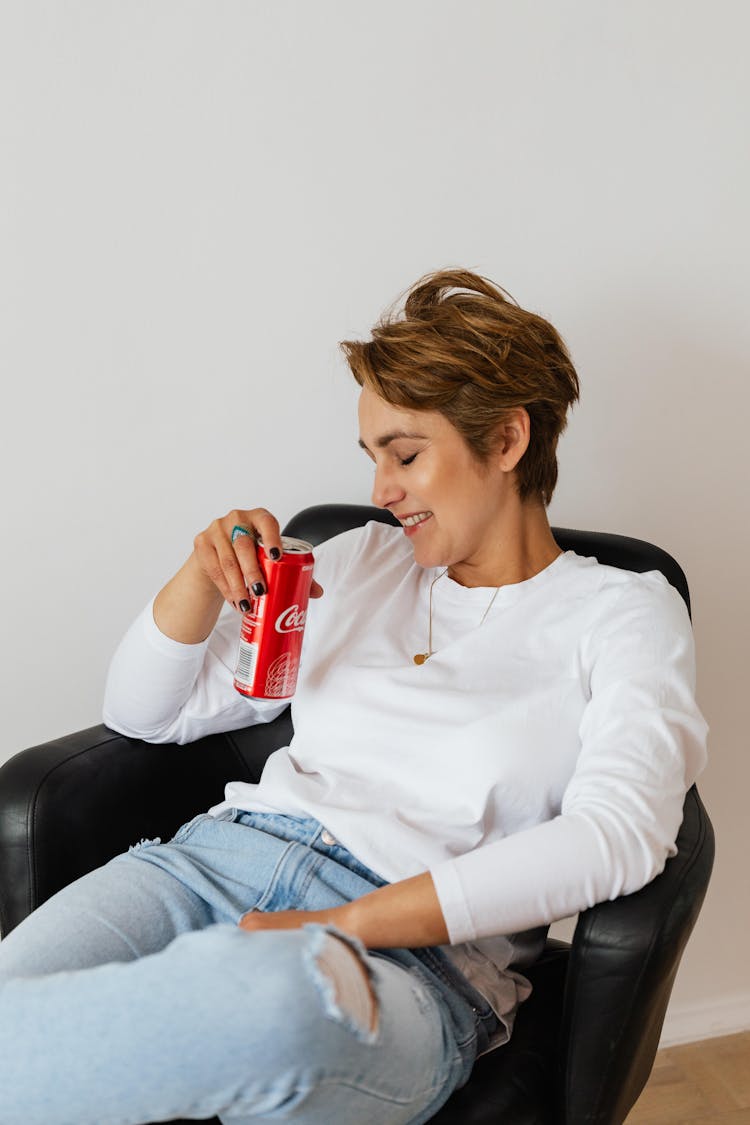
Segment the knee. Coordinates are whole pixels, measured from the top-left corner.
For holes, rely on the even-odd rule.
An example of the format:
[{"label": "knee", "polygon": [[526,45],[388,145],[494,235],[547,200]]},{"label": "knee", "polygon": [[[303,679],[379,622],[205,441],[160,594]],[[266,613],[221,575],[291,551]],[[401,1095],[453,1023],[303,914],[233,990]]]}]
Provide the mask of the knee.
[{"label": "knee", "polygon": [[372,974],[363,948],[360,943],[338,931],[323,926],[307,930],[308,942],[304,955],[306,966],[320,995],[325,1015],[332,1020],[343,1025],[364,1041],[372,1041],[377,1033],[379,1018],[378,1002]]},{"label": "knee", "polygon": [[379,1024],[379,1006],[376,987],[364,947],[355,939],[331,927],[314,924],[295,931],[262,931],[248,933],[237,928],[222,926],[213,927],[210,936],[205,931],[201,958],[210,953],[211,960],[233,989],[235,998],[245,996],[248,1008],[257,1014],[284,1013],[284,1024],[292,1038],[298,1033],[309,1044],[310,1031],[317,1026],[317,1035],[324,1039],[323,1028],[343,1029],[365,1042],[375,1042]]}]

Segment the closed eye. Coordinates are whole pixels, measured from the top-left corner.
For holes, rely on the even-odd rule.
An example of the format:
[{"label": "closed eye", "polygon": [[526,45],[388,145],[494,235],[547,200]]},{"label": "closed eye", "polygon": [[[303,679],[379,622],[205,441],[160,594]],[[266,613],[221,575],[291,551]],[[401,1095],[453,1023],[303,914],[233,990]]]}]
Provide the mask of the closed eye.
[{"label": "closed eye", "polygon": [[401,466],[407,466],[414,462],[419,453],[415,453],[409,457],[405,459],[400,459]]}]

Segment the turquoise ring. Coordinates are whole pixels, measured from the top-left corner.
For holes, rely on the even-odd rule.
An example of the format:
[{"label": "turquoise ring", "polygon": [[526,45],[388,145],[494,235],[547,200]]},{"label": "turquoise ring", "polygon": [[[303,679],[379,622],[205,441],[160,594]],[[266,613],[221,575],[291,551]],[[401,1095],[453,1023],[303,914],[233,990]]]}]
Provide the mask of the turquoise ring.
[{"label": "turquoise ring", "polygon": [[248,536],[253,537],[253,533],[246,528],[240,525],[234,525],[231,535],[231,542],[233,543],[239,536]]}]

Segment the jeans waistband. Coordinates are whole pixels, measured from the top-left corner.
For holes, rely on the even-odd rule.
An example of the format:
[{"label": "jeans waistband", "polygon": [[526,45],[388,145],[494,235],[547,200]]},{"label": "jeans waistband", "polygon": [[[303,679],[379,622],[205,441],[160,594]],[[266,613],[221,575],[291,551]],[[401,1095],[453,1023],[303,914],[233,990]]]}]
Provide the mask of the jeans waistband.
[{"label": "jeans waistband", "polygon": [[351,870],[376,888],[386,885],[388,881],[379,876],[328,833],[324,825],[313,817],[299,817],[288,814],[233,809],[231,813],[232,819],[290,842],[296,842],[309,847]]}]

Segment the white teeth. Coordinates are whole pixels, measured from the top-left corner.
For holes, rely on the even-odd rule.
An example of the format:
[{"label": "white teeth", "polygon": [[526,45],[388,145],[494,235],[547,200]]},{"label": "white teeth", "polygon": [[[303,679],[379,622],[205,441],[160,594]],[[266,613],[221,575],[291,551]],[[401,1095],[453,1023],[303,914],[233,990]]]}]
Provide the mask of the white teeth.
[{"label": "white teeth", "polygon": [[404,526],[413,526],[423,521],[433,514],[428,511],[405,518],[402,522]]}]

